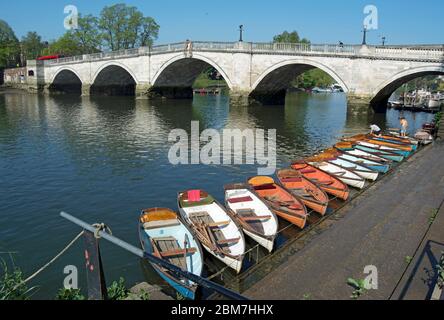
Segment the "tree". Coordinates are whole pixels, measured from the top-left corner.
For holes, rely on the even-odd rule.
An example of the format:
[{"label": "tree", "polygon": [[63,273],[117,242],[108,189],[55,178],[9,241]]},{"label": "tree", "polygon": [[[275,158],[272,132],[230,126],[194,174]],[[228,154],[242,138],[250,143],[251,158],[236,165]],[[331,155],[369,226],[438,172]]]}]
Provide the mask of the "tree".
[{"label": "tree", "polygon": [[273,42],[288,43],[305,43],[309,44],[310,42],[307,38],[300,39],[298,32],[296,31],[291,32],[285,31],[284,32],[278,35],[274,36],[273,41]]},{"label": "tree", "polygon": [[5,68],[16,66],[20,59],[20,49],[19,42],[14,32],[10,26],[4,21],[0,19],[0,69]]},{"label": "tree", "polygon": [[157,39],[159,27],[152,17],[143,17],[145,16],[136,8],[122,3],[105,7],[101,12],[98,24],[102,34],[102,39],[106,47],[113,51],[116,50],[134,48],[141,45],[151,45],[154,40]]},{"label": "tree", "polygon": [[47,47],[43,51],[44,55],[54,55],[58,54],[66,56],[71,56],[83,54],[82,48],[80,47],[78,42],[74,40],[70,32],[68,32],[58,39],[58,40],[50,42]]},{"label": "tree", "polygon": [[44,50],[45,45],[42,41],[40,36],[35,32],[28,32],[26,36],[23,37],[21,43],[25,61],[26,60],[31,60],[35,59],[40,55],[41,55],[43,48]]},{"label": "tree", "polygon": [[83,17],[80,14],[78,17],[78,28],[68,31],[69,35],[72,37],[72,41],[78,45],[80,53],[95,53],[100,51],[101,37],[98,27],[98,19],[91,15],[87,15]]}]

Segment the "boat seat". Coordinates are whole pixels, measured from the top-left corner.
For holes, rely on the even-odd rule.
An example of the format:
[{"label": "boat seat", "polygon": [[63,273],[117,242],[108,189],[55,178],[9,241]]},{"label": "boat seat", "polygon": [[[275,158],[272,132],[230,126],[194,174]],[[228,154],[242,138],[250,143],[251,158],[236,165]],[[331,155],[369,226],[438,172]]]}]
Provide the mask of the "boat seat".
[{"label": "boat seat", "polygon": [[220,245],[229,245],[237,243],[240,241],[240,238],[233,238],[231,239],[225,239],[217,240],[217,244]]},{"label": "boat seat", "polygon": [[193,247],[185,249],[178,249],[165,251],[161,251],[160,253],[161,257],[165,258],[169,258],[179,256],[183,256],[186,254],[193,254],[197,252],[197,249]]},{"label": "boat seat", "polygon": [[233,204],[234,203],[246,202],[250,202],[254,200],[249,196],[247,196],[245,197],[231,198],[227,200],[228,202]]},{"label": "boat seat", "polygon": [[254,189],[259,191],[262,190],[269,190],[276,189],[276,185],[275,187],[274,183],[269,183],[271,184],[267,184],[256,186],[255,185]]},{"label": "boat seat", "polygon": [[318,172],[314,169],[306,169],[299,171],[304,174],[309,173],[314,173]]},{"label": "boat seat", "polygon": [[159,220],[146,222],[143,224],[143,228],[147,230],[149,229],[153,229],[165,227],[170,227],[180,225],[180,223],[178,219],[169,219],[167,220]]},{"label": "boat seat", "polygon": [[298,177],[285,177],[287,178],[282,178],[281,181],[284,182],[301,182],[302,180],[302,178]]}]

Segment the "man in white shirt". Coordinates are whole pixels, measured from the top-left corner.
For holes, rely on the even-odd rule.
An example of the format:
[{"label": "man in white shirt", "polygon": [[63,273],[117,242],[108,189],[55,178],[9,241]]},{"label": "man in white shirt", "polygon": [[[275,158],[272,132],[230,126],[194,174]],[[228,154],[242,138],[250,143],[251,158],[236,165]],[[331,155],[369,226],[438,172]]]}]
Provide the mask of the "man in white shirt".
[{"label": "man in white shirt", "polygon": [[380,127],[375,124],[372,124],[370,127],[370,134],[379,135],[381,134],[381,130]]}]

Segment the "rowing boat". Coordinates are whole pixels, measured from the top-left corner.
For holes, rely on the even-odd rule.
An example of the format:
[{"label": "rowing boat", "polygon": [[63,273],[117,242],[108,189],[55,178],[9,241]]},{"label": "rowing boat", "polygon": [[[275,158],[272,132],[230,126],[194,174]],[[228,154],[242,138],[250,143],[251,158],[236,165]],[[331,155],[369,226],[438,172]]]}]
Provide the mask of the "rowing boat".
[{"label": "rowing boat", "polygon": [[357,136],[348,138],[344,138],[343,141],[356,143],[357,144],[381,150],[385,150],[400,154],[407,157],[414,151],[411,145],[401,145],[378,140],[365,138],[361,138],[362,134]]},{"label": "rowing boat", "polygon": [[204,248],[212,255],[239,273],[242,267],[242,263],[245,250],[245,240],[241,229],[230,216],[225,208],[206,192],[201,190],[189,190],[178,194],[178,203],[179,211],[184,221],[195,233]]},{"label": "rowing boat", "polygon": [[[324,152],[316,156],[316,158],[320,158],[324,156],[326,161],[330,161],[336,164],[343,166],[343,164],[338,160],[344,160],[356,165],[356,172],[361,175],[358,171],[362,171],[362,176],[368,179],[373,180],[378,177],[369,172],[369,170],[375,172],[386,173],[390,167],[387,161],[383,162],[378,160],[370,160],[367,158],[350,154],[346,152],[343,152],[335,148],[331,148],[324,151]],[[333,161],[328,159],[336,159]],[[349,166],[345,165],[346,169]]]},{"label": "rowing boat", "polygon": [[[370,169],[364,165],[361,165],[351,161],[347,160],[336,155],[331,153],[326,152],[309,158],[306,158],[305,161],[312,164],[319,163],[326,163],[334,165],[344,169],[361,177],[365,179],[375,181],[378,177],[379,173]],[[356,187],[360,188],[359,186]]]},{"label": "rowing boat", "polygon": [[343,200],[347,200],[349,196],[349,190],[347,185],[339,179],[320,169],[310,165],[302,161],[297,161],[292,164],[291,168],[298,171],[302,176],[318,185],[321,189],[330,194]]},{"label": "rowing boat", "polygon": [[229,210],[228,212],[234,220],[236,220],[241,227],[245,234],[265,248],[270,252],[273,250],[275,240],[278,230],[278,219],[274,213],[256,194],[247,184],[232,184],[224,186],[225,192],[225,205]]},{"label": "rowing boat", "polygon": [[285,187],[289,191],[296,197],[300,199],[307,207],[312,209],[322,215],[326,213],[329,201],[329,197],[320,187],[310,180],[304,177],[299,171],[292,169],[285,169],[277,171],[277,176],[281,185]]},{"label": "rowing boat", "polygon": [[264,176],[258,176],[248,179],[248,183],[255,191],[258,196],[267,203],[276,215],[286,220],[302,229],[305,227],[307,219],[307,211],[305,206],[302,201],[295,197],[289,192],[274,182],[273,178]]},{"label": "rowing boat", "polygon": [[389,167],[391,166],[392,162],[391,160],[376,155],[369,152],[366,152],[362,150],[352,148],[350,149],[340,150],[340,149],[336,147],[339,150],[345,154],[347,154],[358,157],[362,158],[379,163],[380,163]]},{"label": "rowing boat", "polygon": [[[146,252],[164,260],[184,270],[199,276],[201,275],[203,267],[203,255],[201,247],[199,243],[194,237],[191,231],[179,218],[176,212],[166,208],[152,208],[143,210],[140,216],[139,223],[139,236],[142,248]],[[198,285],[185,278],[180,278],[175,274],[164,268],[152,262],[153,267],[160,276],[185,298],[194,300],[197,286]]]},{"label": "rowing boat", "polygon": [[306,161],[310,164],[338,178],[342,181],[350,186],[360,189],[363,189],[365,185],[365,179],[359,175],[345,168],[332,163],[327,161]]}]

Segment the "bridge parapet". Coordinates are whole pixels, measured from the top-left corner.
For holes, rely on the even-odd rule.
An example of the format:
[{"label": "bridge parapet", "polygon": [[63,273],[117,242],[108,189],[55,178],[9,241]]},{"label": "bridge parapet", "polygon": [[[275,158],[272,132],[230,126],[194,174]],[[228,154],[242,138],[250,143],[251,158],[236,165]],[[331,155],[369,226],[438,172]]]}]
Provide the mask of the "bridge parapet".
[{"label": "bridge parapet", "polygon": [[[286,43],[265,43],[243,42],[215,42],[195,41],[193,44],[193,51],[237,52],[255,54],[281,54],[323,56],[321,55],[355,57],[370,57],[380,59],[421,60],[429,60],[439,62],[444,62],[444,45],[402,46],[372,46],[350,45],[320,44]],[[144,55],[150,55],[166,53],[183,52],[185,49],[185,42],[175,43],[114,51],[89,54],[69,57],[45,61],[45,66],[50,66],[71,63],[76,63],[133,57]]]}]

